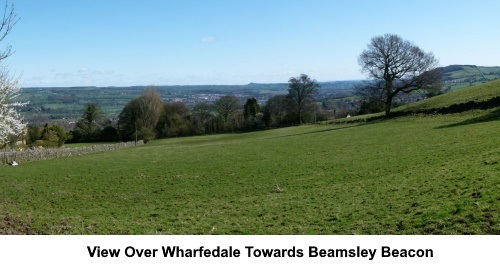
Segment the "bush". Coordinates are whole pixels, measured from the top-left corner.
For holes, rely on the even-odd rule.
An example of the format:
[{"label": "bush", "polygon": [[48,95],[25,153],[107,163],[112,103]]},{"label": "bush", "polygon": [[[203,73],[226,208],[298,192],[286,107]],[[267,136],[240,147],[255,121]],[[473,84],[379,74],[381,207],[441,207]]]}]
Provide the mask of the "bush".
[{"label": "bush", "polygon": [[138,140],[142,140],[145,142],[143,143],[148,143],[150,141],[155,139],[156,137],[156,132],[148,128],[141,128],[137,133]]},{"label": "bush", "polygon": [[443,93],[443,91],[439,90],[431,90],[427,92],[426,96],[429,98],[436,96],[444,94]]},{"label": "bush", "polygon": [[375,100],[369,100],[371,101],[367,101],[363,102],[360,108],[360,110],[358,114],[362,115],[364,114],[368,114],[381,112],[385,110],[385,105],[383,102]]},{"label": "bush", "polygon": [[59,146],[59,147],[63,145],[66,141],[71,140],[72,136],[71,134],[64,132],[64,131],[61,127],[57,125],[53,125],[49,126],[46,124],[42,132],[42,140],[44,141],[46,146],[50,146],[52,147]]},{"label": "bush", "polygon": [[119,133],[117,129],[115,127],[111,126],[106,126],[108,127],[104,127],[100,132],[100,135],[99,140],[105,142],[115,142],[119,140]]}]

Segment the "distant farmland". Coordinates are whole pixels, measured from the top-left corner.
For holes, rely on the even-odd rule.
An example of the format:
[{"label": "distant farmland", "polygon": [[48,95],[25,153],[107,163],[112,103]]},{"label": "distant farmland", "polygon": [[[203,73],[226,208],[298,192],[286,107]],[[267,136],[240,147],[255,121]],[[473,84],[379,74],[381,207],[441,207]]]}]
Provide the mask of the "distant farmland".
[{"label": "distant farmland", "polygon": [[[146,86],[137,86],[133,87],[94,87],[24,88],[21,92],[19,101],[29,101],[28,105],[20,110],[27,122],[33,125],[42,126],[46,123],[57,123],[68,129],[72,129],[74,122],[81,118],[82,110],[85,104],[91,102],[98,104],[110,119],[116,120],[123,107],[131,100],[139,96]],[[287,83],[267,84],[261,84],[251,83],[246,85],[209,85],[187,86],[154,86],[165,102],[182,101],[191,107],[200,102],[212,102],[223,95],[235,95],[243,101],[254,96],[260,104],[264,104],[271,96],[287,93]],[[500,77],[500,67],[488,67],[468,65],[451,65],[443,68],[444,91],[449,92],[496,79]],[[359,85],[361,81],[333,81],[331,82],[320,82],[321,88],[317,97],[319,102],[325,103],[331,107],[336,108],[343,107],[344,103],[338,101],[347,100],[351,106],[356,99],[354,88]]]},{"label": "distant farmland", "polygon": [[489,67],[470,65],[452,65],[443,68],[443,80],[445,83],[445,89],[448,91],[452,91],[461,89],[467,87],[490,81],[497,79],[500,79],[500,67]]},{"label": "distant farmland", "polygon": [[[30,103],[20,110],[30,124],[41,126],[46,123],[68,124],[81,118],[82,110],[85,104],[91,102],[99,105],[110,119],[116,119],[123,108],[128,102],[139,96],[146,86],[138,86],[134,87],[94,87],[24,88],[21,92],[18,100]],[[191,107],[200,102],[213,102],[223,95],[235,95],[243,101],[254,96],[262,105],[271,96],[287,93],[287,84],[258,84],[252,83],[247,85],[236,85],[232,86],[226,85],[186,86],[154,86],[165,102],[182,101]],[[322,82],[322,93],[329,96],[343,97],[352,94],[352,89],[357,81],[339,81],[335,82]]]}]

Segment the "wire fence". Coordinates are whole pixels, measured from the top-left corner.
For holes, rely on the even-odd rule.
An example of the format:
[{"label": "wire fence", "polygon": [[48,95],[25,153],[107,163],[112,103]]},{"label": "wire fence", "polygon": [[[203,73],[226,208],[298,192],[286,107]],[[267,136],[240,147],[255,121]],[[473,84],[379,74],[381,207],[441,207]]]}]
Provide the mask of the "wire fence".
[{"label": "wire fence", "polygon": [[21,151],[14,151],[0,152],[0,165],[6,165],[14,163],[12,162],[20,163],[43,160],[55,158],[77,156],[95,152],[115,150],[138,145],[142,145],[145,143],[141,140],[137,142],[127,142],[112,144],[95,145],[91,146],[84,147],[70,148],[43,148],[25,149]]}]

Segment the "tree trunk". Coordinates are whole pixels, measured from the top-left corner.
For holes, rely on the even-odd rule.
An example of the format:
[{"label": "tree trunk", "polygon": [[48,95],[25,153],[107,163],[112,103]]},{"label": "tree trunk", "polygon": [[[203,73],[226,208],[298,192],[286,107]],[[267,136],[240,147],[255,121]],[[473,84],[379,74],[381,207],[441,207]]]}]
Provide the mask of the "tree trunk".
[{"label": "tree trunk", "polygon": [[[386,100],[386,111],[385,116],[388,117],[389,117],[392,105],[393,95],[394,97],[393,90],[393,80],[389,78],[388,78],[386,79],[385,80],[385,88],[387,97]],[[386,64],[386,71],[388,71],[387,66]]]},{"label": "tree trunk", "polygon": [[387,117],[391,116],[390,115],[392,104],[392,97],[388,97],[386,102],[386,106],[385,115]]}]

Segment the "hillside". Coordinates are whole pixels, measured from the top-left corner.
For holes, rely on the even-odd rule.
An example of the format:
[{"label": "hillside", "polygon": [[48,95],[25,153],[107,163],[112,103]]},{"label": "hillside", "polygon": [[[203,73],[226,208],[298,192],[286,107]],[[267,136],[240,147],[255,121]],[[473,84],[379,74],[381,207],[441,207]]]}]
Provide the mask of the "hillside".
[{"label": "hillside", "polygon": [[[459,90],[450,92],[424,100],[404,105],[393,109],[392,112],[392,116],[405,116],[415,114],[439,114],[458,113],[474,109],[489,109],[500,106],[500,80],[495,80],[489,82],[483,83]],[[356,122],[360,120],[375,120],[385,118],[385,113],[379,113],[355,116],[345,119],[336,120],[334,123],[352,122]]]},{"label": "hillside", "polygon": [[467,87],[494,80],[500,78],[500,67],[490,67],[471,65],[451,65],[442,68],[443,78],[445,85],[446,91],[452,91],[461,89]]},{"label": "hillside", "polygon": [[477,102],[482,102],[487,101],[495,97],[500,97],[500,79],[489,82],[483,83],[470,87],[440,95],[429,99],[402,106],[393,110],[398,111],[404,111],[419,110],[432,109],[443,108],[472,101]]},{"label": "hillside", "polygon": [[[82,156],[28,163],[15,167],[3,167],[0,174],[0,233],[69,234],[500,234],[500,197],[498,190],[500,183],[500,132],[499,107],[486,110],[475,110],[445,115],[413,115],[370,123],[309,125],[242,134],[229,134],[159,140],[143,146]],[[460,100],[464,102],[498,95],[498,81],[417,103],[423,108],[447,107]]]}]

